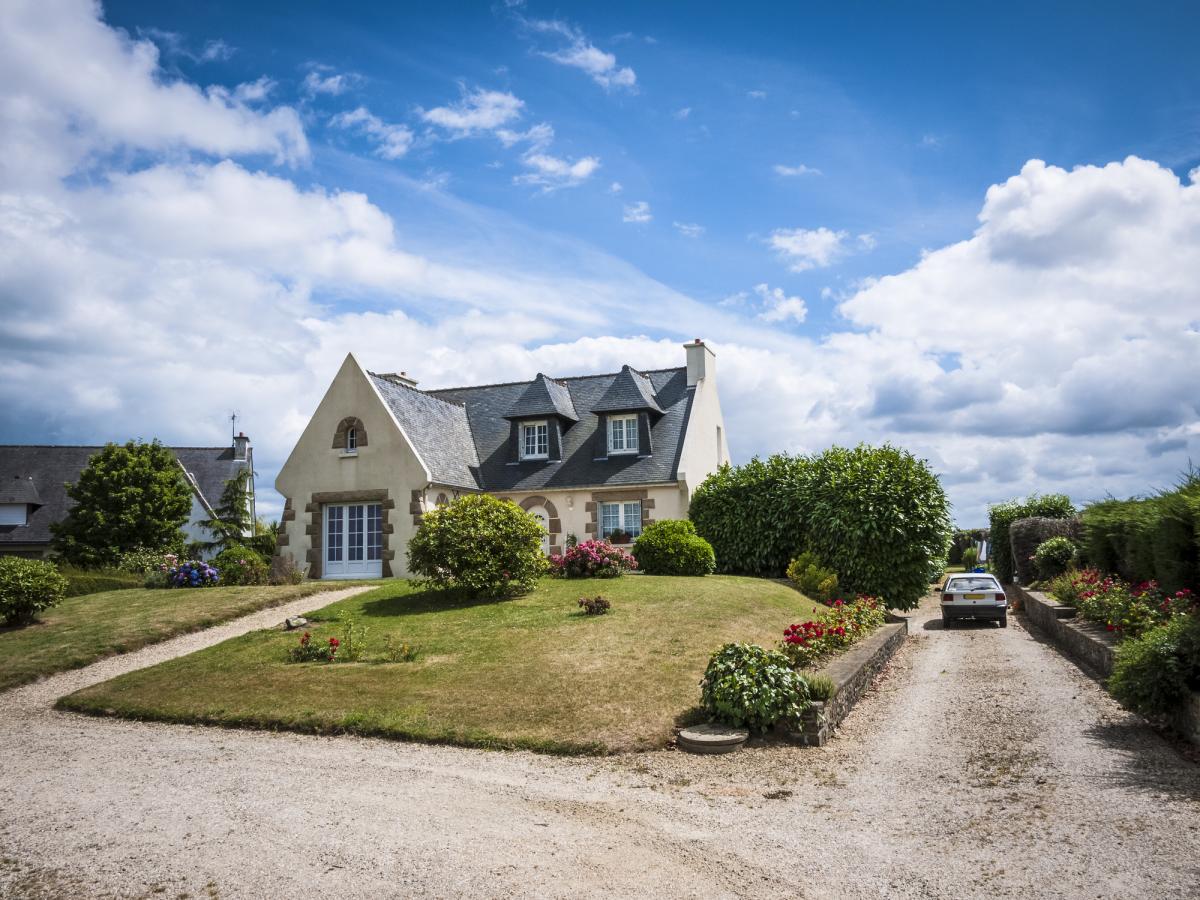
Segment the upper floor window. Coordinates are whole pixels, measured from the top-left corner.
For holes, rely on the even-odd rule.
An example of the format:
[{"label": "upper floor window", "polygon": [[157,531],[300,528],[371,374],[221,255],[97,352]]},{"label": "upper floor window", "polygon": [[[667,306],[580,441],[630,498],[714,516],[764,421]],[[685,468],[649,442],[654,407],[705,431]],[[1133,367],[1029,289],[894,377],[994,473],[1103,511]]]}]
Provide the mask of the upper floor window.
[{"label": "upper floor window", "polygon": [[549,453],[549,438],[548,423],[544,421],[522,423],[520,427],[520,446],[522,459],[548,459]]},{"label": "upper floor window", "polygon": [[357,427],[351,427],[347,429],[346,438],[346,452],[352,453],[357,451]]},{"label": "upper floor window", "polygon": [[0,525],[11,525],[22,526],[27,525],[28,519],[28,505],[23,503],[18,504],[14,503],[11,504],[5,503],[0,505]]},{"label": "upper floor window", "polygon": [[608,420],[608,452],[612,454],[633,453],[638,452],[638,418],[636,414],[632,415],[610,416]]},{"label": "upper floor window", "polygon": [[333,449],[342,451],[344,455],[355,455],[359,449],[367,447],[368,443],[366,430],[361,420],[353,416],[348,416],[340,421],[334,435],[332,445]]}]

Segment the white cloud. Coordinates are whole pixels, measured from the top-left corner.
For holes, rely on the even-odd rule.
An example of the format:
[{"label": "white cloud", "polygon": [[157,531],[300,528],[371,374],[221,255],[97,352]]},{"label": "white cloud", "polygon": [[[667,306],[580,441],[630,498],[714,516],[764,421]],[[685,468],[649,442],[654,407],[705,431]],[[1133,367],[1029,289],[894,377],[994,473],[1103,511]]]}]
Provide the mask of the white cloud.
[{"label": "white cloud", "polygon": [[553,127],[547,123],[539,123],[522,132],[517,132],[503,128],[497,129],[495,133],[505,147],[511,147],[519,143],[529,143],[533,149],[540,149],[546,147],[553,141],[555,134]]},{"label": "white cloud", "polygon": [[224,61],[230,59],[237,50],[223,40],[218,39],[206,42],[199,55],[199,60],[204,62],[213,61]]},{"label": "white cloud", "polygon": [[803,299],[798,296],[789,296],[780,288],[770,288],[766,283],[755,285],[754,291],[759,297],[763,308],[757,317],[767,322],[780,323],[791,320],[797,323],[803,323],[807,315],[807,307]]},{"label": "white cloud", "polygon": [[762,90],[751,90],[747,92],[746,96],[751,99],[765,99],[767,96],[767,92]]},{"label": "white cloud", "polygon": [[589,41],[581,30],[561,20],[525,20],[524,24],[534,32],[558,36],[566,40],[567,44],[559,49],[540,53],[545,57],[563,65],[580,69],[607,90],[619,89],[636,90],[636,75],[633,68],[618,66],[615,55],[601,50]]},{"label": "white cloud", "polygon": [[331,67],[324,65],[314,65],[308,72],[302,82],[301,87],[304,92],[311,96],[320,95],[339,96],[351,88],[360,80],[358,76],[352,73],[337,73]]},{"label": "white cloud", "polygon": [[686,120],[692,112],[692,107],[684,107],[677,110],[673,113],[673,117],[679,120]]},{"label": "white cloud", "polygon": [[590,156],[573,161],[540,152],[528,152],[521,157],[522,163],[530,169],[528,173],[514,177],[514,183],[539,186],[548,191],[560,188],[577,186],[592,175],[601,166],[598,158]]},{"label": "white cloud", "polygon": [[942,147],[944,143],[944,139],[940,136],[932,134],[924,134],[920,141],[920,146],[929,149],[938,149]]},{"label": "white cloud", "polygon": [[460,101],[456,103],[419,111],[425,121],[443,128],[459,136],[467,136],[483,131],[492,131],[500,128],[520,117],[524,102],[509,92],[479,89],[472,91],[465,91]]},{"label": "white cloud", "polygon": [[277,86],[276,82],[265,75],[254,81],[243,83],[236,86],[233,93],[234,99],[240,103],[260,102],[266,99]]},{"label": "white cloud", "polygon": [[846,231],[834,231],[822,226],[816,229],[778,229],[773,231],[767,243],[787,262],[791,271],[800,272],[815,268],[827,267],[842,257],[846,251],[844,242],[848,235]]},{"label": "white cloud", "polygon": [[615,194],[619,194],[623,192],[623,187],[621,183],[617,181],[611,183],[609,190],[609,193]]},{"label": "white cloud", "polygon": [[793,177],[809,175],[821,175],[822,171],[816,168],[810,167],[804,164],[799,164],[794,166],[782,164],[777,164],[772,168],[776,174],[786,177]]},{"label": "white cloud", "polygon": [[627,223],[632,223],[643,224],[652,220],[651,208],[648,202],[644,201],[638,201],[631,204],[625,205],[623,211],[623,221]]},{"label": "white cloud", "polygon": [[697,238],[703,235],[706,231],[704,226],[694,223],[682,223],[677,221],[672,224],[680,234],[686,237],[693,238]]},{"label": "white cloud", "polygon": [[878,241],[875,235],[871,233],[862,233],[857,236],[857,241],[860,247],[867,251],[873,250],[877,245]]},{"label": "white cloud", "polygon": [[384,159],[393,160],[398,159],[406,155],[412,145],[414,138],[413,132],[404,125],[387,123],[361,106],[353,110],[341,113],[331,118],[330,124],[339,128],[358,131],[370,137],[376,144],[375,153]]}]

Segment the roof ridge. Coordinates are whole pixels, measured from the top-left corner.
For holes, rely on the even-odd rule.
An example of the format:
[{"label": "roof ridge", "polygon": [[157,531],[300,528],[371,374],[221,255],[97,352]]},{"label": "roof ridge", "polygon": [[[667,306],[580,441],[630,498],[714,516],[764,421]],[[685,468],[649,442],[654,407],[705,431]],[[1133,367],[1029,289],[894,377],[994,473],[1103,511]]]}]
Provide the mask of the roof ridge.
[{"label": "roof ridge", "polygon": [[[433,388],[420,392],[428,394],[451,391],[464,390],[493,387],[504,387],[522,384],[533,384],[536,380],[536,374],[533,378],[503,382],[468,385],[462,385],[440,388]],[[557,377],[546,375],[548,379],[559,382],[609,377],[614,377],[621,374],[621,370],[613,372]],[[653,369],[640,370],[630,366],[631,371],[644,376],[655,373],[685,371],[686,366],[675,366]]]},{"label": "roof ridge", "polygon": [[414,386],[391,380],[383,374],[372,372],[368,370],[366,374],[375,379],[384,382],[391,386],[429,397],[440,402],[452,407],[465,410],[465,404],[446,399],[441,397],[435,396],[432,391],[424,390],[418,388]]}]

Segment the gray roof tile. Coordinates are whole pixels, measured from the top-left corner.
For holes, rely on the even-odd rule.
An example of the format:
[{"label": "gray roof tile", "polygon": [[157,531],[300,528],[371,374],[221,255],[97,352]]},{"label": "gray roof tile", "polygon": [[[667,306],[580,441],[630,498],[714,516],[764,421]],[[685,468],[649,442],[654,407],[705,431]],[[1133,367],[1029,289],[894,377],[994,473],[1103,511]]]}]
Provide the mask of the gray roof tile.
[{"label": "gray roof tile", "polygon": [[368,373],[385,401],[420,456],[430,470],[433,481],[451,486],[477,488],[479,462],[466,411],[462,406],[394,380],[385,375]]},{"label": "gray roof tile", "polygon": [[568,422],[577,422],[579,418],[575,410],[568,387],[563,383],[549,378],[540,372],[533,382],[529,383],[526,388],[506,414],[507,419],[525,419],[543,416],[556,416]]}]

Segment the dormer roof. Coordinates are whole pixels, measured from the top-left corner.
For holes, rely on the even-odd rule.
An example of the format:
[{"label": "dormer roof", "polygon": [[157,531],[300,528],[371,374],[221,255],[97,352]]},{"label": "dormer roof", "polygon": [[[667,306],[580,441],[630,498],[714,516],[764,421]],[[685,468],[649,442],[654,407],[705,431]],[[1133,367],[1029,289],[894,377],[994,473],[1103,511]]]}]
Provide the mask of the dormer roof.
[{"label": "dormer roof", "polygon": [[503,416],[507,419],[512,420],[555,416],[570,424],[579,421],[570,393],[566,385],[539,372]]},{"label": "dormer roof", "polygon": [[607,413],[649,411],[661,416],[664,412],[656,397],[654,386],[649,377],[628,365],[624,365],[598,400],[591,408],[592,413]]},{"label": "dormer roof", "polygon": [[0,482],[0,504],[23,504],[37,509],[44,505],[31,477],[18,475],[14,475],[13,477]]}]

